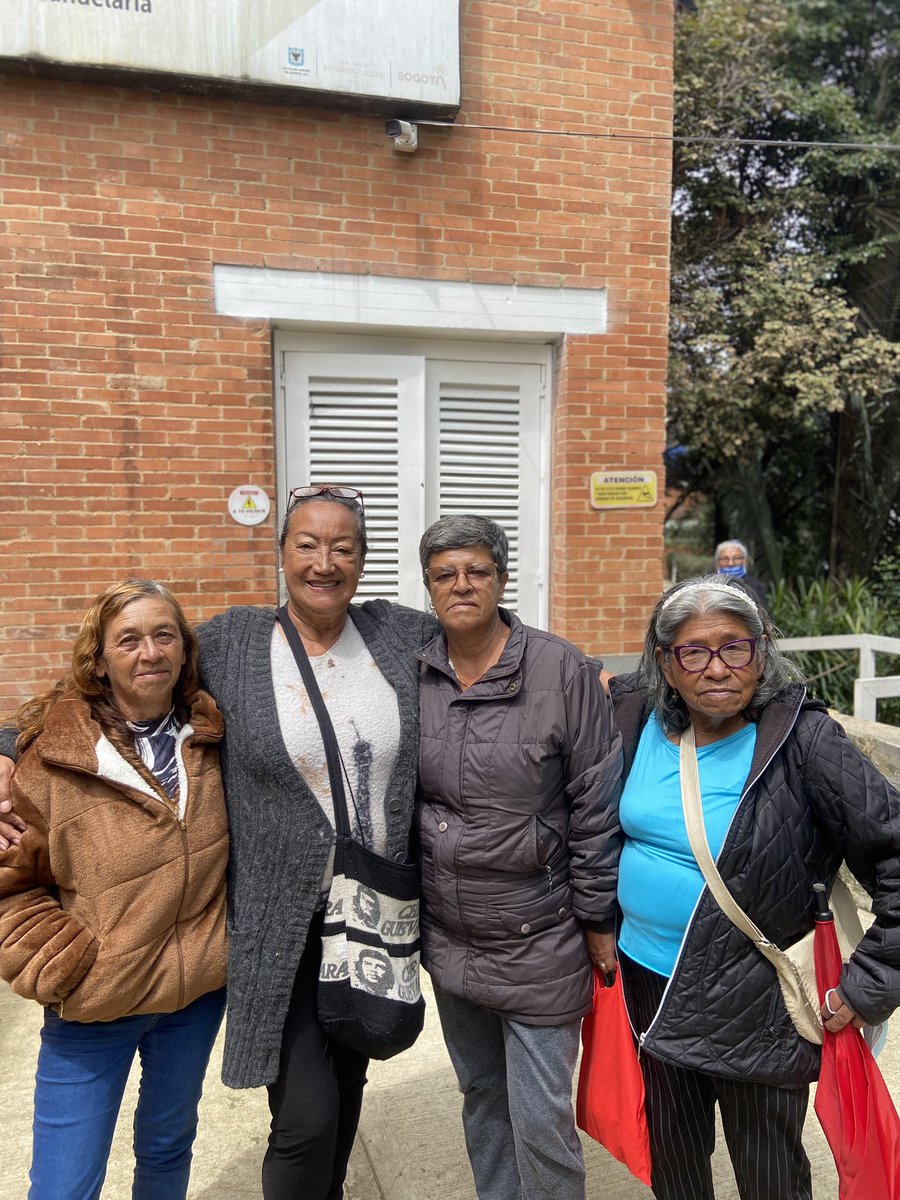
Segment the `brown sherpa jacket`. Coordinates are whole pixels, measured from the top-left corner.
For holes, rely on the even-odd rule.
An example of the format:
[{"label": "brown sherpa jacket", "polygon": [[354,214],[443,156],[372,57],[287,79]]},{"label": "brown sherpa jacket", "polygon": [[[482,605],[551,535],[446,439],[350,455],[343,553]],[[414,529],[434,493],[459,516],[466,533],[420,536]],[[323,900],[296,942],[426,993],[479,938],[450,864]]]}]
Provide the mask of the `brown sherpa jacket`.
[{"label": "brown sherpa jacket", "polygon": [[57,1008],[64,1018],[82,1021],[110,1020],[133,1014],[176,1011],[226,982],[225,877],[228,834],[217,746],[225,727],[212,698],[200,691],[194,701],[189,724],[182,728],[177,745],[180,785],[177,800],[172,802],[147,771],[142,773],[119,753],[91,717],[87,703],[77,697],[58,701],[48,715],[45,728],[18,763],[11,790],[15,809],[29,823],[20,845],[0,854],[0,973],[20,995]]}]

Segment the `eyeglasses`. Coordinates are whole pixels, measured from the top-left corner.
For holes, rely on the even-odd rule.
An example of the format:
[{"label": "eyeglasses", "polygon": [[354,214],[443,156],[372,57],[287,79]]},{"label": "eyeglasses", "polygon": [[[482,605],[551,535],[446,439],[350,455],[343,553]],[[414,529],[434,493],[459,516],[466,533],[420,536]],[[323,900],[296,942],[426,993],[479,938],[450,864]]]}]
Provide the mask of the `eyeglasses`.
[{"label": "eyeglasses", "polygon": [[679,666],[687,673],[702,673],[708,666],[714,657],[718,657],[725,666],[731,669],[740,669],[748,666],[754,661],[758,639],[748,638],[728,642],[716,650],[702,645],[685,644],[673,646],[672,649]]},{"label": "eyeglasses", "polygon": [[478,588],[487,586],[493,579],[498,570],[497,563],[475,563],[457,568],[451,567],[429,568],[425,571],[426,577],[432,586],[439,589],[448,589],[455,585],[460,573],[462,573],[471,587]]},{"label": "eyeglasses", "polygon": [[358,502],[361,508],[364,507],[363,493],[357,489],[348,486],[338,485],[309,485],[302,487],[292,488],[289,493],[289,504],[299,500],[308,499],[323,495],[327,495],[339,499],[344,499]]}]

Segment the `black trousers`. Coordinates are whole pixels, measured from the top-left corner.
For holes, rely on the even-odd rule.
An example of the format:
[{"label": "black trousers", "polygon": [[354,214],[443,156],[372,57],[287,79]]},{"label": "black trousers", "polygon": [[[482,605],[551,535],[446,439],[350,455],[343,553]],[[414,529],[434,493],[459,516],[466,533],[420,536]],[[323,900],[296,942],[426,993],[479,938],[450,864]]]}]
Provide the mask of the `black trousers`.
[{"label": "black trousers", "polygon": [[359,1121],[368,1060],[360,1054],[329,1039],[317,1021],[316,999],[321,952],[321,917],[312,923],[297,974],[282,1039],[279,1078],[267,1089],[272,1120],[262,1174],[264,1200],[341,1200],[348,1163]]},{"label": "black trousers", "polygon": [[[808,1087],[787,1088],[727,1078],[672,1066],[643,1051],[641,1055],[650,1141],[652,1191],[659,1200],[715,1200],[710,1161],[715,1145],[715,1106],[717,1102],[741,1200],[812,1200],[811,1166],[802,1145],[802,1132],[808,1104]],[[624,987],[631,1018],[638,1032],[648,1028],[657,1010],[668,980],[620,955]]]}]

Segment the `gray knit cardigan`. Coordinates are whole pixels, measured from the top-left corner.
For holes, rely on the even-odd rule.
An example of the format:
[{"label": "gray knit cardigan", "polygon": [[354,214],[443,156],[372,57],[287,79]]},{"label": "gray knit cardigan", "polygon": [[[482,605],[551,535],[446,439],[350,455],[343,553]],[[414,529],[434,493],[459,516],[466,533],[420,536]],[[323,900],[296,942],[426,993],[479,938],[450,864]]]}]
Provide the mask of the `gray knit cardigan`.
[{"label": "gray knit cardigan", "polygon": [[[225,719],[226,735],[220,749],[231,837],[228,883],[229,946],[227,1023],[222,1077],[234,1089],[273,1083],[278,1073],[282,1034],[294,981],[331,846],[331,828],[317,801],[289,758],[280,732],[271,669],[271,643],[275,610],[238,606],[199,627],[202,685],[213,695]],[[418,748],[417,663],[412,655],[433,635],[437,624],[428,614],[377,601],[350,606],[350,615],[380,670],[396,692],[401,726],[399,752],[386,797],[389,854],[399,861],[409,861],[409,833],[415,797]]]}]

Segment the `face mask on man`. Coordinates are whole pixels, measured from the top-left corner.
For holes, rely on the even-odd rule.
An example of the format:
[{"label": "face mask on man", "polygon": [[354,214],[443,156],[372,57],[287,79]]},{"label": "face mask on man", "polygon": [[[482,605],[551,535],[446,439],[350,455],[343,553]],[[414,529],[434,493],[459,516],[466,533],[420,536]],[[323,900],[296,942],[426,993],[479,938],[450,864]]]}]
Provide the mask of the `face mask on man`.
[{"label": "face mask on man", "polygon": [[717,573],[732,577],[740,578],[746,575],[747,571],[745,564],[736,564],[738,565],[720,566]]}]

